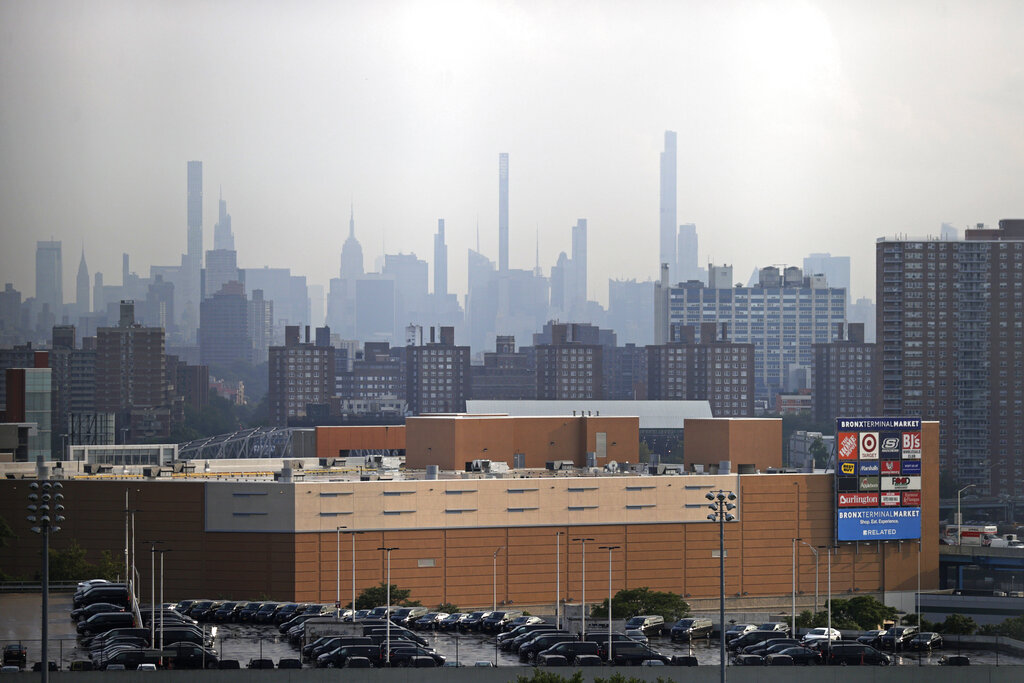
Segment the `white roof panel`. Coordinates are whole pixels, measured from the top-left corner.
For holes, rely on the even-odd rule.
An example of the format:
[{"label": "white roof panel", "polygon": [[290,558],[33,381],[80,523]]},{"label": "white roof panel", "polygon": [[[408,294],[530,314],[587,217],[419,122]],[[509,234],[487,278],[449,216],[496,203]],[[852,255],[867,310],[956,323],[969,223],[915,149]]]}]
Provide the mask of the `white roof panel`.
[{"label": "white roof panel", "polygon": [[638,416],[640,429],[682,429],[684,419],[713,418],[709,401],[589,400],[578,401],[518,400],[467,400],[466,405],[467,413],[503,413],[512,416],[569,416],[589,413],[594,416]]}]

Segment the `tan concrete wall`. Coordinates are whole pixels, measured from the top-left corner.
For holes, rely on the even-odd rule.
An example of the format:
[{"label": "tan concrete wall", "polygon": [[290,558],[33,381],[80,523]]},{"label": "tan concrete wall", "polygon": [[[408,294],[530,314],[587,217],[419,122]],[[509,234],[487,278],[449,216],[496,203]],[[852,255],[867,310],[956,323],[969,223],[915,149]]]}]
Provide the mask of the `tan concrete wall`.
[{"label": "tan concrete wall", "polygon": [[324,426],[316,427],[316,453],[318,458],[328,458],[339,457],[339,450],[366,449],[389,449],[400,450],[406,448],[406,430],[404,425],[394,426]]},{"label": "tan concrete wall", "polygon": [[780,419],[732,418],[702,419],[685,419],[684,432],[684,459],[687,466],[691,464],[718,465],[720,461],[730,460],[734,471],[741,465],[752,464],[761,472],[770,467],[782,467],[782,424]]}]

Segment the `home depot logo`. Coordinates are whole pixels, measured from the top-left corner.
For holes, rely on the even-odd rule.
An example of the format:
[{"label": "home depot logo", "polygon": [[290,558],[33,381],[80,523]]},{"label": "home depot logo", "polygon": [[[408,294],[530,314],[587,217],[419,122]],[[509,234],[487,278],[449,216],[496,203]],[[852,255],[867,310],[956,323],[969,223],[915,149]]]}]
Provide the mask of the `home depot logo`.
[{"label": "home depot logo", "polygon": [[858,443],[859,438],[857,433],[838,433],[838,444],[837,451],[839,459],[844,460],[856,459],[857,455]]}]

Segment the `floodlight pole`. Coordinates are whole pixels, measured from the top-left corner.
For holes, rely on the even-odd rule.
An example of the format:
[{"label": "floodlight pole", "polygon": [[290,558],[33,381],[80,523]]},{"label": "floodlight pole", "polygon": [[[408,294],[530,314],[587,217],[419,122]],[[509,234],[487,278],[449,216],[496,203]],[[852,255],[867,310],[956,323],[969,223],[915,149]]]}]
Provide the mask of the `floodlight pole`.
[{"label": "floodlight pole", "polygon": [[581,640],[586,638],[586,610],[585,587],[585,546],[587,541],[594,541],[594,538],[576,538],[572,541],[582,543],[582,560],[581,615],[582,620],[581,633]]},{"label": "floodlight pole", "polygon": [[343,525],[336,526],[336,604],[335,617],[336,621],[340,621],[341,602],[340,595],[340,537],[341,529],[348,528]]},{"label": "floodlight pole", "polygon": [[386,600],[387,604],[386,613],[386,641],[385,666],[390,667],[390,626],[391,622],[390,611],[390,588],[391,582],[390,561],[391,551],[399,549],[396,547],[379,547],[378,550],[386,551],[387,561],[387,577]]},{"label": "floodlight pole", "polygon": [[817,549],[802,539],[796,539],[801,543],[809,548],[814,555],[815,561],[815,591],[814,614],[816,614],[818,610],[819,599],[818,582],[818,562],[819,558]]},{"label": "floodlight pole", "polygon": [[492,611],[496,611],[496,558],[504,546],[500,546],[494,551],[492,559]]},{"label": "floodlight pole", "polygon": [[560,536],[566,532],[558,531],[556,534],[556,601],[555,605],[556,609],[556,629],[561,629],[560,594]]},{"label": "floodlight pole", "polygon": [[725,592],[724,569],[725,565],[724,530],[724,522],[735,520],[735,516],[729,512],[737,507],[733,502],[738,498],[733,491],[718,490],[709,492],[704,496],[712,503],[707,506],[712,510],[712,514],[707,515],[707,519],[713,522],[717,521],[719,525],[720,539],[719,555],[720,561],[720,677],[721,683],[725,683],[726,677],[725,669],[726,665],[725,606],[724,602]]},{"label": "floodlight pole", "polygon": [[607,611],[608,623],[608,662],[610,666],[613,660],[612,649],[612,551],[622,547],[615,544],[615,546],[602,546],[599,548],[608,550],[608,607]]}]

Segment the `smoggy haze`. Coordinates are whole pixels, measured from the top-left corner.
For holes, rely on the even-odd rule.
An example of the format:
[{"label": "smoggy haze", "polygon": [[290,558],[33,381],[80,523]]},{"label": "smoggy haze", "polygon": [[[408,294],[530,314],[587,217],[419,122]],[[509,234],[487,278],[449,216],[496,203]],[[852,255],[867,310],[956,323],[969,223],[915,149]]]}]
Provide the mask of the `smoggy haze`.
[{"label": "smoggy haze", "polygon": [[108,285],[120,282],[120,253],[131,253],[133,270],[147,276],[151,264],[176,264],[186,247],[186,160],[204,161],[204,247],[211,248],[220,186],[229,205],[241,267],[286,266],[319,285],[336,276],[351,203],[369,269],[383,252],[411,251],[430,262],[437,217],[447,219],[450,290],[466,292],[466,247],[475,245],[478,218],[482,251],[497,260],[497,153],[510,153],[510,264],[532,268],[537,230],[544,272],[570,244],[570,226],[583,217],[589,222],[590,297],[606,303],[608,277],[657,278],[659,159],[665,129],[678,131],[678,220],[697,224],[701,262],[732,263],[743,282],[756,265],[800,264],[810,251],[852,256],[853,295],[874,297],[874,240],[885,234],[937,235],[941,221],[964,225],[1024,215],[1024,43],[1022,2],[467,2],[7,2],[0,4],[0,278],[33,295],[35,240],[63,240],[65,300],[71,300],[81,244],[92,272],[103,271]]}]

